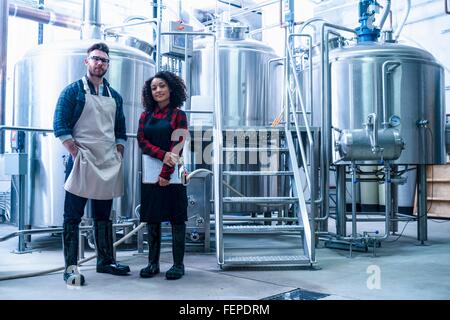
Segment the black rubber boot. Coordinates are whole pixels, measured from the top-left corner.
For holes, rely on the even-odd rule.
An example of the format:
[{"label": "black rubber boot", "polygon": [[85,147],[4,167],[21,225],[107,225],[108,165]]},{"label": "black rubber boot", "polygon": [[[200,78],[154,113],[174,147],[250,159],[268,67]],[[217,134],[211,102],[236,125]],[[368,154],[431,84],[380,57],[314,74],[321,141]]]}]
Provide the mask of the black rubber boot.
[{"label": "black rubber boot", "polygon": [[186,226],[184,222],[183,224],[172,224],[172,249],[174,264],[166,273],[166,280],[173,280],[180,279],[185,273],[183,261],[184,257],[185,247]]},{"label": "black rubber boot", "polygon": [[63,276],[65,282],[70,285],[84,285],[85,279],[83,275],[79,273],[77,264],[78,262],[78,252],[79,232],[79,228],[78,224],[73,224],[63,223],[63,249],[65,264],[65,270]]},{"label": "black rubber boot", "polygon": [[112,221],[94,221],[94,236],[96,244],[97,258],[97,264],[96,271],[99,273],[107,273],[115,275],[127,275],[130,271],[129,266],[116,263],[113,254],[112,224]]},{"label": "black rubber boot", "polygon": [[140,276],[144,278],[150,278],[154,276],[160,272],[159,266],[159,262],[161,241],[161,224],[147,224],[148,236],[149,255],[148,257],[149,263],[147,267],[143,268],[140,272]]}]

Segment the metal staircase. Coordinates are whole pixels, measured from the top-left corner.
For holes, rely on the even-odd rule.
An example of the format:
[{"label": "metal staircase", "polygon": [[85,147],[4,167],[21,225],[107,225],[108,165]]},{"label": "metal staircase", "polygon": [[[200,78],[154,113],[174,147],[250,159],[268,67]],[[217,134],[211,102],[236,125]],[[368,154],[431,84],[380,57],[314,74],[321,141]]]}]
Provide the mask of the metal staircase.
[{"label": "metal staircase", "polygon": [[[317,173],[316,158],[318,151],[315,141],[318,133],[311,130],[299,88],[297,76],[292,70],[296,70],[294,61],[290,58],[292,54],[289,47],[286,71],[286,83],[295,78],[296,87],[292,91],[286,85],[285,100],[285,126],[280,128],[252,127],[251,130],[259,137],[266,134],[275,136],[279,139],[266,139],[270,143],[263,145],[246,142],[244,146],[233,143],[224,145],[224,136],[227,130],[237,131],[239,128],[223,130],[220,110],[215,110],[214,159],[213,167],[214,175],[214,199],[216,246],[217,261],[220,267],[275,265],[297,265],[312,266],[315,262],[314,220],[317,200],[316,189]],[[279,165],[271,168],[252,170],[245,166],[227,165],[225,160],[236,159],[239,155],[248,160],[251,153],[265,153],[278,157]],[[235,181],[239,186],[239,179],[247,179],[254,184],[260,181],[262,185],[277,186],[276,193],[260,188],[260,194],[247,194],[250,190],[237,187]],[[304,118],[304,125],[299,125],[299,116]],[[285,188],[277,179],[283,179]],[[309,195],[310,200],[306,201],[305,194]],[[301,159],[296,158],[299,152]]]},{"label": "metal staircase", "polygon": [[[282,166],[276,170],[264,169],[253,171],[245,170],[246,165],[242,165],[243,169],[236,165],[221,172],[223,185],[220,215],[222,219],[216,215],[216,221],[223,221],[216,225],[216,243],[219,266],[224,266],[287,265],[311,265],[308,253],[305,253],[305,235],[304,224],[298,212],[299,202],[305,199],[293,194],[290,188],[283,188],[284,183],[290,186],[295,185],[294,178],[295,172]],[[272,134],[281,138],[274,145],[237,147],[229,146],[222,148],[223,157],[229,159],[231,155],[238,158],[239,154],[247,159],[252,152],[258,154],[265,153],[277,159],[284,159],[280,162],[289,164],[290,154],[284,129],[260,128],[256,131],[256,135]],[[278,193],[264,192],[249,197],[242,193],[255,190],[238,191],[233,186],[233,177],[238,178],[234,182],[254,178],[248,183],[265,183],[269,188],[276,184]]]}]

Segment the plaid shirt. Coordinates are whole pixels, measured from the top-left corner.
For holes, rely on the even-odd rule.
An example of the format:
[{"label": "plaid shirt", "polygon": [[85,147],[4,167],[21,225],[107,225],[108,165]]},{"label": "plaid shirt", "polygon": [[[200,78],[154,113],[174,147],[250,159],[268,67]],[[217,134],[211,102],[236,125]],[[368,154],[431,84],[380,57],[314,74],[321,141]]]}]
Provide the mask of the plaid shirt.
[{"label": "plaid shirt", "polygon": [[[145,124],[150,117],[153,117],[157,119],[163,119],[167,117],[169,109],[169,107],[163,109],[157,108],[152,112],[144,111],[141,115],[139,121],[139,126],[137,136],[138,143],[143,153],[163,161],[165,155],[167,151],[172,152],[173,149],[178,143],[183,141],[183,136],[180,137],[178,141],[172,141],[169,150],[163,150],[159,147],[150,143],[150,141],[145,137],[144,132]],[[171,115],[170,125],[173,130],[180,129],[188,129],[188,124],[185,112],[178,108],[175,108]],[[164,164],[159,176],[167,180],[170,180],[170,175],[174,172],[174,168]],[[182,148],[179,153],[182,154]]]},{"label": "plaid shirt", "polygon": [[[70,138],[75,124],[80,117],[83,111],[86,99],[82,80],[80,79],[64,88],[58,99],[54,114],[53,126],[55,136],[61,138],[65,137]],[[123,100],[119,93],[112,89],[107,80],[104,78],[102,96],[109,96],[106,87],[107,85],[116,103],[116,113],[114,130],[115,132],[116,142],[127,140],[126,133],[125,119],[123,111]],[[96,94],[93,84],[88,79],[88,84],[90,88],[91,94]]]}]

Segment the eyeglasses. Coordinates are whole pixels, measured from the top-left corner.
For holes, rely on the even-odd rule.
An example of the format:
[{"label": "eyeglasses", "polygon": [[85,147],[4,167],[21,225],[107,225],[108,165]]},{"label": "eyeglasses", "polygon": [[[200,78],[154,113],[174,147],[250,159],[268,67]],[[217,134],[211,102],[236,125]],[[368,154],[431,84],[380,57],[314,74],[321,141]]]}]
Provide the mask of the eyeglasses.
[{"label": "eyeglasses", "polygon": [[104,64],[109,64],[110,60],[110,59],[103,58],[98,56],[92,56],[88,58],[96,62],[102,61],[101,62]]}]

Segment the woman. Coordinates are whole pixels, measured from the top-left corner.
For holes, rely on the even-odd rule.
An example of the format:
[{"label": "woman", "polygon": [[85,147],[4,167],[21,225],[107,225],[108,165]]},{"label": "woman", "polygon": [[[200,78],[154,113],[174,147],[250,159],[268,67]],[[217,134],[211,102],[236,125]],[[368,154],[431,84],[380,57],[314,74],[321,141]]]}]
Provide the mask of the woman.
[{"label": "woman", "polygon": [[[180,108],[187,97],[185,84],[181,78],[170,72],[163,71],[146,81],[142,93],[142,101],[145,111],[141,114],[137,136],[138,142],[143,154],[161,160],[163,164],[156,183],[141,183],[141,199],[140,216],[141,222],[146,222],[148,229],[149,265],[140,271],[140,276],[146,278],[152,277],[159,273],[159,260],[161,240],[161,222],[170,220],[172,228],[172,249],[174,264],[166,273],[166,279],[173,280],[181,278],[185,273],[183,261],[185,249],[185,238],[187,215],[187,200],[186,187],[181,184],[171,184],[170,178],[182,150],[180,143],[184,142],[183,136],[172,142],[172,134],[175,130],[182,129],[187,134],[187,121],[186,114]],[[178,154],[173,150],[180,150]]]}]

